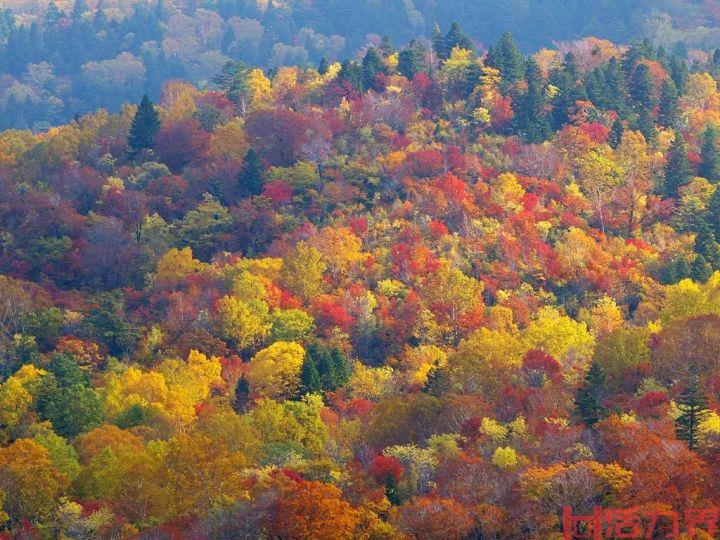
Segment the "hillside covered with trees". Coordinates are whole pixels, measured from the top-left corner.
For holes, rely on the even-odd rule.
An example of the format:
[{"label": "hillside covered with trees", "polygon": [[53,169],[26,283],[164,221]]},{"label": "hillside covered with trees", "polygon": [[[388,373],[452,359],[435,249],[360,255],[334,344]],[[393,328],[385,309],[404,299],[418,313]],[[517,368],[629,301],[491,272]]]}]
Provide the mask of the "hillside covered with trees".
[{"label": "hillside covered with trees", "polygon": [[138,103],[144,93],[159,100],[164,82],[181,78],[205,88],[213,88],[212,78],[229,59],[268,69],[286,66],[317,67],[322,58],[332,63],[360,52],[360,59],[368,45],[379,46],[384,35],[400,45],[417,38],[432,40],[438,27],[447,29],[453,20],[461,20],[475,44],[482,50],[498,39],[503,32],[510,31],[525,54],[590,35],[624,44],[647,38],[693,63],[720,46],[720,1],[716,0],[575,0],[568,2],[561,0],[441,0],[359,0],[195,0],[191,2],[164,0],[51,0],[6,0],[0,10],[0,128],[44,130],[101,107],[117,113],[124,102]]},{"label": "hillside covered with trees", "polygon": [[387,39],[353,60],[262,70],[234,60],[219,66],[212,91],[177,81],[163,85],[158,101],[146,97],[114,114],[101,110],[41,133],[7,129],[0,137],[0,536],[27,538],[539,539],[560,538],[564,506],[588,516],[594,507],[634,509],[644,530],[672,532],[667,513],[703,509],[717,521],[720,481],[720,160],[718,145],[720,53],[692,61],[644,41],[626,48],[595,36],[524,56],[507,33],[480,51],[457,24],[434,36],[431,50],[416,40],[397,51]]}]

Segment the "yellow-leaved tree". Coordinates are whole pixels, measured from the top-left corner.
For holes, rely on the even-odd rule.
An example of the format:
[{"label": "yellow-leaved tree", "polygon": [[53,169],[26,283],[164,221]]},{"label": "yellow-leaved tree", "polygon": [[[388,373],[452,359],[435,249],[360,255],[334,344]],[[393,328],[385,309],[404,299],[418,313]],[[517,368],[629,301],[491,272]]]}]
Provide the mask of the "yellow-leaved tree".
[{"label": "yellow-leaved tree", "polygon": [[247,377],[253,393],[261,397],[267,397],[275,399],[291,398],[298,392],[300,381],[300,374],[305,356],[305,352],[302,346],[293,342],[278,341],[255,354],[250,362]]}]

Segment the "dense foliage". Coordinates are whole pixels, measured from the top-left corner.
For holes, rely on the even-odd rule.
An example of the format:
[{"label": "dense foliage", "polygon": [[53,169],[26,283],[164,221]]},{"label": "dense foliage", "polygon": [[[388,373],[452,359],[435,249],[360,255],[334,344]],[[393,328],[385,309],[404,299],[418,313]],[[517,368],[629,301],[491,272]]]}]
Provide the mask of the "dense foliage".
[{"label": "dense foliage", "polygon": [[434,39],[432,51],[417,41],[398,51],[388,43],[368,50],[356,61],[266,71],[228,62],[215,78],[218,91],[202,91],[187,83],[167,83],[157,106],[148,98],[114,116],[102,110],[39,134],[11,129],[0,134],[0,515],[6,535],[51,537],[238,538],[552,538],[559,533],[562,506],[587,515],[593,506],[632,507],[642,512],[716,507],[720,496],[720,174],[716,130],[720,125],[719,56],[694,64],[645,42],[626,48],[592,37],[524,58],[508,34],[479,55],[457,24]]},{"label": "dense foliage", "polygon": [[329,63],[347,56],[370,44],[380,45],[383,35],[403,44],[419,36],[433,37],[438,26],[446,30],[454,19],[462,20],[476,46],[489,46],[505,31],[512,32],[524,53],[590,35],[624,43],[646,37],[694,62],[720,46],[720,1],[660,0],[530,0],[382,0],[321,0],[196,0],[187,3],[168,0],[6,0],[0,10],[0,127],[41,130],[102,107],[116,113],[124,102],[138,102],[144,92],[158,100],[164,82],[178,78],[212,88],[212,77],[226,61],[233,60],[267,68],[316,65],[325,57]]}]

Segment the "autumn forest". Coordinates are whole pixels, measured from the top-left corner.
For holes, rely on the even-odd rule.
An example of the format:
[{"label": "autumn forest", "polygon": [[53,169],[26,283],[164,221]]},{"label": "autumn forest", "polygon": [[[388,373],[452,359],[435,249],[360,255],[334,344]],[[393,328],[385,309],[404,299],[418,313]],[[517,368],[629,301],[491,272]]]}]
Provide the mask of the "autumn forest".
[{"label": "autumn forest", "polygon": [[[92,73],[100,85],[60,104],[57,97],[81,82],[54,76],[48,64],[73,72],[71,52],[47,46],[32,62],[18,52],[52,31],[116,23],[78,1],[79,8],[50,4],[44,22],[25,26],[6,11],[0,93],[23,85],[11,73],[36,76],[37,101],[7,102],[0,134],[0,538],[87,539],[469,540],[607,538],[714,538],[720,525],[720,56],[707,32],[687,29],[688,42],[632,39],[633,28],[618,29],[617,42],[593,35],[538,45],[520,27],[521,45],[509,31],[481,44],[472,14],[415,36],[358,37],[347,33],[343,46],[294,59],[224,57],[193,78],[172,70],[170,57],[129,95],[112,82],[127,65],[103,66]],[[158,15],[157,32],[173,28]],[[245,20],[235,29],[244,36],[252,25]]]}]

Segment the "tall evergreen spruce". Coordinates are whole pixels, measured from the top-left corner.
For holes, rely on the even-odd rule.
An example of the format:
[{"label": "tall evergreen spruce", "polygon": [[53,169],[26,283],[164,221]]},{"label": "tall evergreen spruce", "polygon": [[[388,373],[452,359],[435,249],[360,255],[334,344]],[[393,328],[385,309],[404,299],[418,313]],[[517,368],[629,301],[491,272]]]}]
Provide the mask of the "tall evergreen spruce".
[{"label": "tall evergreen spruce", "polygon": [[499,70],[503,79],[503,83],[517,83],[523,76],[523,61],[521,53],[509,33],[505,32],[496,44],[491,47],[488,52],[488,65]]},{"label": "tall evergreen spruce", "polygon": [[649,109],[642,108],[635,119],[634,125],[637,130],[641,132],[647,141],[655,141],[657,134],[657,132],[651,110]]},{"label": "tall evergreen spruce", "polygon": [[329,64],[326,58],[322,57],[319,63],[318,68],[318,73],[321,75],[325,75],[327,72],[329,68]]},{"label": "tall evergreen spruce", "polygon": [[377,76],[387,71],[382,57],[374,47],[370,47],[363,58],[362,67],[363,87],[366,89],[377,89]]},{"label": "tall evergreen spruce", "polygon": [[246,411],[250,400],[250,388],[247,379],[243,376],[237,381],[233,403],[233,407],[235,411],[241,414]]},{"label": "tall evergreen spruce", "polygon": [[453,22],[444,40],[444,44],[446,53],[449,56],[453,48],[457,47],[468,50],[475,50],[475,47],[471,39],[464,34],[458,22]]},{"label": "tall evergreen spruce", "polygon": [[674,140],[668,152],[668,156],[667,165],[665,171],[665,186],[664,190],[666,196],[677,197],[679,188],[688,183],[692,176],[692,171],[688,160],[686,146],[682,135],[676,130]]},{"label": "tall evergreen spruce", "polygon": [[696,233],[694,249],[697,254],[701,256],[714,268],[720,268],[720,246],[716,240],[712,225],[698,216],[695,222],[694,226]]},{"label": "tall evergreen spruce", "polygon": [[550,133],[550,125],[547,116],[544,111],[545,97],[543,77],[535,60],[531,58],[527,62],[526,77],[528,84],[527,90],[518,100],[515,123],[517,129],[525,140],[532,143],[537,143],[546,140]]},{"label": "tall evergreen spruce", "polygon": [[629,87],[629,92],[633,100],[634,106],[637,110],[652,110],[655,105],[654,92],[654,87],[648,66],[644,64],[639,64],[633,73]]},{"label": "tall evergreen spruce", "polygon": [[301,382],[304,393],[309,393],[327,391],[333,391],[348,383],[350,375],[349,364],[344,355],[336,348],[331,349],[321,344],[309,344],[301,372]]},{"label": "tall evergreen spruce", "polygon": [[303,394],[312,393],[318,393],[323,390],[323,386],[317,366],[314,359],[307,357],[303,363],[301,371],[301,385]]},{"label": "tall evergreen spruce", "polygon": [[425,68],[425,56],[427,51],[419,41],[413,39],[408,45],[408,46],[399,53],[398,64],[398,71],[409,79],[407,80],[412,80],[416,74],[424,70]]},{"label": "tall evergreen spruce", "polygon": [[600,364],[594,361],[591,366],[584,380],[583,384],[578,391],[575,400],[575,410],[578,417],[590,428],[605,417],[607,410],[603,403],[605,399],[607,391],[606,384],[606,375]]},{"label": "tall evergreen spruce", "polygon": [[135,155],[142,150],[154,148],[155,143],[155,139],[160,128],[160,121],[159,116],[148,96],[144,95],[132,121],[128,141],[128,146],[132,155]]},{"label": "tall evergreen spruce", "polygon": [[707,126],[703,136],[703,143],[701,149],[701,162],[699,168],[699,175],[712,183],[716,184],[720,179],[720,156],[717,147],[717,138],[715,130]]},{"label": "tall evergreen spruce", "polygon": [[672,127],[676,124],[678,116],[678,91],[676,85],[671,79],[667,79],[663,84],[660,97],[658,118],[661,124],[667,127]]},{"label": "tall evergreen spruce", "polygon": [[618,118],[616,118],[611,127],[609,137],[609,143],[612,148],[615,149],[620,145],[624,131],[624,127],[622,121]]},{"label": "tall evergreen spruce", "polygon": [[678,438],[687,442],[690,449],[694,449],[697,445],[698,433],[698,425],[709,416],[709,412],[704,392],[700,385],[699,378],[696,373],[691,373],[686,380],[685,386],[677,402],[680,413],[676,420],[676,433]]},{"label": "tall evergreen spruce", "polygon": [[706,221],[709,225],[714,235],[716,240],[720,240],[720,189],[716,189],[713,193],[709,200],[705,218]]},{"label": "tall evergreen spruce", "polygon": [[246,154],[243,167],[238,175],[238,182],[237,186],[239,197],[245,198],[261,194],[264,186],[264,173],[262,161],[256,152],[251,147]]}]

